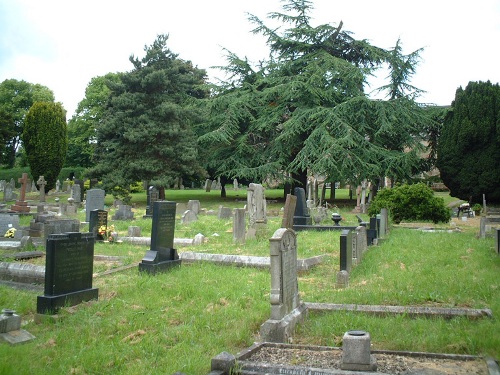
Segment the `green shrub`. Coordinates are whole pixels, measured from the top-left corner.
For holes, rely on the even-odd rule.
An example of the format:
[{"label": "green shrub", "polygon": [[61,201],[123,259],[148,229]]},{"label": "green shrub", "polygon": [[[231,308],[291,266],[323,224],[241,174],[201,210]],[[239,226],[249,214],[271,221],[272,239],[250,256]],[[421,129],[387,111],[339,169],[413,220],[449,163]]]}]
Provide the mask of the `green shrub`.
[{"label": "green shrub", "polygon": [[432,221],[433,223],[444,222],[449,222],[451,215],[450,210],[446,207],[443,199],[434,196],[433,191],[422,182],[417,184],[409,185],[405,184],[391,189],[384,189],[379,192],[371,204],[369,210],[369,214],[373,216],[380,212],[380,208],[388,208],[391,214],[392,220],[396,223],[406,220],[413,221]]}]

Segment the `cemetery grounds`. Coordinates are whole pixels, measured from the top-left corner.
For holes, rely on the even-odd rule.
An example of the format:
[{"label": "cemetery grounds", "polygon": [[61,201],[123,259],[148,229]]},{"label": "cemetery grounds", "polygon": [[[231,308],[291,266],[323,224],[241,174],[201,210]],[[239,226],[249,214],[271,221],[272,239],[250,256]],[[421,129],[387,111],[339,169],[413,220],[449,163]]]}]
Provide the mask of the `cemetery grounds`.
[{"label": "cemetery grounds", "polygon": [[[93,286],[99,289],[99,300],[61,309],[57,319],[35,324],[36,296],[43,294],[43,288],[32,290],[13,289],[0,284],[0,307],[14,309],[22,316],[24,329],[36,336],[35,340],[19,346],[0,345],[0,374],[170,374],[179,371],[188,374],[205,374],[209,372],[211,358],[224,351],[235,354],[258,340],[260,325],[269,318],[270,272],[265,269],[230,267],[204,263],[184,264],[180,267],[155,276],[139,274],[137,266],[149,247],[119,243],[95,243],[95,255],[110,256],[95,261]],[[310,312],[304,324],[299,326],[293,338],[293,344],[341,346],[343,334],[348,330],[361,329],[370,332],[373,349],[481,355],[500,358],[500,283],[499,279],[500,259],[495,253],[493,238],[478,239],[479,218],[463,221],[453,218],[451,224],[411,223],[392,224],[388,238],[378,245],[370,248],[360,264],[351,271],[348,288],[336,288],[336,274],[339,269],[339,231],[329,232],[302,231],[297,233],[299,259],[326,254],[326,259],[318,266],[299,275],[299,291],[303,301],[343,304],[486,308],[491,309],[493,318],[471,320],[467,318],[414,318],[406,316],[375,316],[353,312]],[[199,232],[207,237],[203,245],[177,248],[180,254],[185,251],[260,256],[269,256],[269,239],[281,223],[282,190],[266,190],[268,222],[264,235],[243,244],[234,244],[232,238],[232,219],[217,220],[217,207],[242,208],[246,203],[246,189],[235,191],[229,188],[227,198],[221,200],[219,191],[206,192],[201,190],[167,191],[167,199],[184,204],[190,199],[200,199],[201,208],[215,213],[200,214],[196,222],[182,225],[177,211],[175,238],[192,238]],[[144,219],[146,193],[133,196],[135,219],[131,221],[109,221],[121,236],[126,236],[129,225],[139,226],[143,236],[150,236],[151,219]],[[347,193],[339,190],[336,210],[344,218],[340,225],[357,225],[352,202],[346,203]],[[114,211],[112,197],[106,196],[110,219]],[[432,233],[415,229],[424,226],[440,229]],[[450,205],[458,205],[457,200],[440,193]],[[21,218],[21,225],[29,225],[30,216]],[[78,213],[80,221],[85,221],[85,209]],[[29,262],[44,265],[43,258]],[[332,225],[327,220],[321,224]]]}]

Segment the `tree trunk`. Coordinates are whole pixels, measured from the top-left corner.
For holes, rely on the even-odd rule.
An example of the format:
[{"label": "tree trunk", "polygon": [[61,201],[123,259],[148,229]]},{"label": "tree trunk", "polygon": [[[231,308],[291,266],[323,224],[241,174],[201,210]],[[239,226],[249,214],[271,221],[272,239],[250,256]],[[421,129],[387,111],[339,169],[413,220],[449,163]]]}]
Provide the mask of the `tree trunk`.
[{"label": "tree trunk", "polygon": [[226,198],[227,194],[226,191],[225,186],[227,182],[227,178],[222,176],[220,177],[221,189],[221,198]]},{"label": "tree trunk", "polygon": [[161,186],[163,187],[160,187],[158,191],[159,195],[159,200],[165,200],[165,187]]}]

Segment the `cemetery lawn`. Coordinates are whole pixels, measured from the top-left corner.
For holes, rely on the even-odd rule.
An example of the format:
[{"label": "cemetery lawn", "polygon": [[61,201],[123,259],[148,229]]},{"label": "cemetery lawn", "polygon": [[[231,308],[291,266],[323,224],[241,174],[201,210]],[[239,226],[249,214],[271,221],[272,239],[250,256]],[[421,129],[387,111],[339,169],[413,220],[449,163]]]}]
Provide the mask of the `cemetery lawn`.
[{"label": "cemetery lawn", "polygon": [[[23,317],[23,328],[35,336],[35,340],[18,346],[0,345],[0,374],[171,374],[177,371],[195,375],[209,373],[211,358],[224,351],[234,354],[258,341],[260,325],[270,317],[270,270],[219,266],[207,263],[185,264],[168,272],[154,276],[139,274],[137,266],[148,248],[124,243],[96,243],[95,254],[120,257],[118,261],[95,261],[93,287],[99,288],[99,300],[61,309],[58,320],[35,323],[36,299],[43,291],[16,290],[0,284],[0,308],[12,308]],[[416,223],[404,223],[392,227],[388,238],[377,246],[370,247],[363,260],[351,273],[348,288],[336,289],[336,275],[339,269],[339,232],[297,232],[298,258],[326,255],[325,261],[317,267],[299,275],[299,291],[304,302],[314,302],[379,305],[490,308],[494,318],[469,319],[413,318],[404,315],[377,317],[361,313],[345,312],[323,313],[310,311],[307,319],[298,329],[293,339],[298,344],[341,346],[342,335],[348,330],[361,329],[370,332],[373,349],[400,350],[482,355],[500,358],[500,282],[500,258],[495,254],[493,238],[477,239],[478,227],[453,219],[452,225],[439,225],[442,229],[461,228],[460,232],[424,232],[411,228]],[[284,202],[268,204],[268,229],[261,237],[238,245],[232,243],[232,220],[218,220],[216,215],[200,215],[197,222],[185,225],[176,220],[175,238],[192,238],[199,232],[208,238],[204,245],[178,248],[179,253],[186,251],[264,256],[269,256],[269,239],[281,223],[280,210]],[[196,194],[186,191],[167,191],[167,199],[182,202],[199,198],[202,208],[217,210],[218,206],[241,207],[246,203],[246,190],[228,191],[228,198],[221,200],[218,192]],[[140,226],[143,236],[150,236],[151,220],[142,218],[145,203],[138,199],[133,222],[110,221],[121,236],[126,236],[128,225]],[[343,216],[342,225],[354,225],[357,221],[350,208],[340,205],[335,210]],[[103,271],[128,265],[132,268],[102,276]],[[266,197],[273,200],[272,193],[266,190]],[[85,213],[79,212],[80,220],[84,221]],[[106,203],[111,205],[113,198],[107,197]],[[114,209],[109,207],[111,217]]]}]

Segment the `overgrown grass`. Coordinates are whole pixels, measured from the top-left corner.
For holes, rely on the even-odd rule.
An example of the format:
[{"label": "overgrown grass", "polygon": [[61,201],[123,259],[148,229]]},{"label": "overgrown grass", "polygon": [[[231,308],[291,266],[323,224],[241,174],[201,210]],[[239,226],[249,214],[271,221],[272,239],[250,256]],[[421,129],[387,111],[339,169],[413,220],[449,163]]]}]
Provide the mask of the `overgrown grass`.
[{"label": "overgrown grass", "polygon": [[[205,374],[209,372],[211,358],[223,351],[235,353],[259,340],[258,333],[261,324],[270,317],[270,276],[268,270],[216,266],[205,262],[181,267],[153,277],[138,273],[137,268],[94,279],[94,286],[99,288],[99,300],[61,310],[62,319],[54,323],[35,324],[32,319],[36,310],[36,292],[14,290],[0,285],[0,308],[14,308],[23,318],[23,328],[36,336],[36,340],[20,346],[0,345],[0,374],[68,374],[169,374],[179,371],[189,374]],[[371,247],[360,264],[351,272],[349,288],[337,289],[335,285],[339,264],[339,232],[297,232],[299,258],[327,254],[325,262],[312,271],[299,275],[299,288],[303,301],[311,302],[486,308],[491,309],[494,317],[471,321],[465,318],[445,319],[410,318],[406,316],[378,317],[352,312],[321,313],[311,312],[294,336],[294,342],[319,345],[340,345],[344,332],[351,329],[362,329],[370,332],[374,349],[385,349],[476,354],[500,357],[499,321],[500,305],[499,257],[494,252],[492,239],[477,239],[475,229],[466,229],[461,233],[425,233],[412,229],[393,227],[388,238],[378,246]],[[267,231],[263,237],[237,245],[232,243],[231,220],[222,221],[211,215],[200,215],[198,222],[183,226],[177,219],[175,236],[192,238],[197,232],[206,235],[209,241],[202,246],[178,249],[204,252],[268,256],[269,252],[269,239],[282,222],[280,217],[270,217]],[[119,244],[98,243],[95,247],[95,254],[123,256],[126,264],[138,263],[148,248],[123,243]],[[134,222],[111,222],[123,237],[129,225],[139,225],[146,236],[150,234],[151,219],[143,219],[144,205],[138,204]],[[197,196],[184,196],[190,199],[200,199],[204,208],[228,205],[230,201],[214,199],[205,205],[204,192]],[[349,209],[341,207],[339,211],[347,224],[357,221]],[[96,263],[95,273],[110,267]],[[270,208],[280,211],[281,202]],[[240,207],[246,202],[233,202]]]}]

